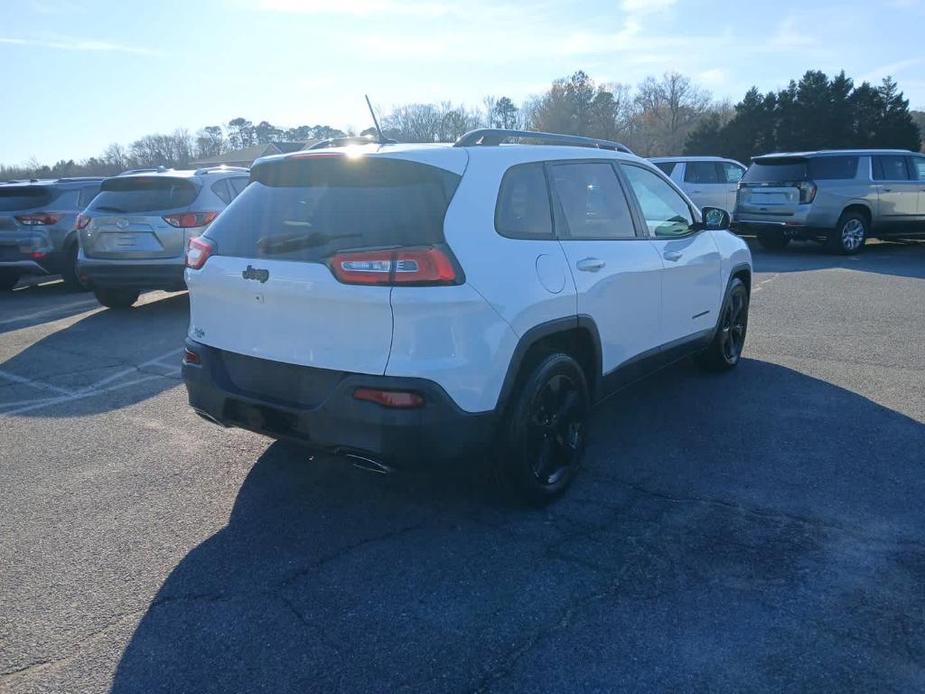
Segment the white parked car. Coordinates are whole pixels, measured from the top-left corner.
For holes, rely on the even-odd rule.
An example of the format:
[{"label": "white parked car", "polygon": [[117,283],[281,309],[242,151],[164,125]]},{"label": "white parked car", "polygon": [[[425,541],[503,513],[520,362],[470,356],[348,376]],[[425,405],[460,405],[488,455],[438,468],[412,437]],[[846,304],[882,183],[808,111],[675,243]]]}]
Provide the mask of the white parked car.
[{"label": "white parked car", "polygon": [[[728,232],[729,216],[716,209],[699,211],[657,168],[615,143],[551,134],[482,130],[467,134],[454,145],[401,144],[306,151],[257,160],[251,171],[251,184],[225,210],[202,237],[190,241],[186,279],[190,292],[191,319],[183,369],[191,406],[205,418],[360,459],[383,470],[416,462],[433,466],[445,459],[492,452],[507,479],[530,501],[543,503],[565,490],[582,461],[590,406],[641,376],[692,353],[709,368],[728,369],[738,362],[745,338],[752,270],[750,252],[742,240]],[[513,136],[547,144],[498,145]]]},{"label": "white parked car", "polygon": [[737,187],[746,170],[744,165],[737,161],[718,157],[697,156],[652,158],[651,161],[677,184],[699,208],[708,207],[715,207],[725,210],[731,215],[735,208]]}]

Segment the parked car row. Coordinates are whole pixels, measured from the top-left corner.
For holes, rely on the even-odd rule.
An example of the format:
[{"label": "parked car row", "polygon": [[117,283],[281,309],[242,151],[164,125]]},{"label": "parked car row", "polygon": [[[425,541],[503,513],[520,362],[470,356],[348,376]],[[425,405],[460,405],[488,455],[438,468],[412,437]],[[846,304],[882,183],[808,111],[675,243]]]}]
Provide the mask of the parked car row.
[{"label": "parked car row", "polygon": [[925,155],[903,150],[834,150],[770,154],[754,158],[748,169],[736,161],[710,157],[655,158],[653,162],[685,190],[697,205],[719,207],[731,212],[736,231],[755,235],[762,246],[771,250],[781,250],[792,240],[812,240],[823,244],[833,252],[847,254],[859,253],[868,238],[886,238],[925,237]]},{"label": "parked car row", "polygon": [[61,274],[67,284],[75,289],[92,289],[101,303],[112,308],[134,304],[140,291],[153,289],[182,290],[185,251],[190,238],[200,235],[248,183],[248,169],[239,167],[215,167],[192,170],[175,170],[162,168],[131,170],[110,178],[72,178],[20,181],[0,185],[0,289],[11,289],[23,275]]}]

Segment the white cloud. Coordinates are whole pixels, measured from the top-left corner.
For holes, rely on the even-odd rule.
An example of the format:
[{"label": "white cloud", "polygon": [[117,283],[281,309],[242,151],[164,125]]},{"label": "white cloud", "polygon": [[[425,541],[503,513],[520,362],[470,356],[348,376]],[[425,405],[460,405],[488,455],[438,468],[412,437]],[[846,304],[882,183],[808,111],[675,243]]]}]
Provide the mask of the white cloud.
[{"label": "white cloud", "polygon": [[271,12],[314,14],[345,14],[357,16],[379,15],[440,17],[451,13],[455,6],[449,3],[390,0],[343,0],[335,3],[330,0],[258,0],[254,9]]},{"label": "white cloud", "polygon": [[676,0],[622,0],[620,4],[621,9],[625,12],[638,15],[643,14],[648,14],[663,11],[670,8],[676,4]]},{"label": "white cloud", "polygon": [[157,51],[141,47],[132,46],[97,40],[39,40],[10,37],[0,37],[0,44],[33,47],[47,48],[51,49],[90,52],[111,52],[142,55],[156,55]]},{"label": "white cloud", "polygon": [[925,61],[925,58],[912,58],[879,66],[867,72],[859,77],[856,81],[860,83],[864,81],[873,82],[878,81],[887,76],[895,76],[911,67],[915,67]]}]

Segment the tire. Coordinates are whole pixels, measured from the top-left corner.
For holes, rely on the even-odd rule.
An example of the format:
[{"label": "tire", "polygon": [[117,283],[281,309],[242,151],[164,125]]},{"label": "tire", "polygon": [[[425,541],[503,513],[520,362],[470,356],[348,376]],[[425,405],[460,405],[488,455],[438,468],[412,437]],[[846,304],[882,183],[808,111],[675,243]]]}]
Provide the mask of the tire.
[{"label": "tire", "polygon": [[87,291],[90,289],[80,280],[77,267],[78,247],[78,243],[72,243],[67,247],[65,263],[61,273],[62,277],[67,288],[73,291]]},{"label": "tire", "polygon": [[534,506],[543,506],[560,496],[574,479],[583,460],[590,398],[586,377],[581,367],[572,357],[562,353],[554,353],[543,357],[526,378],[512,402],[503,426],[497,463],[503,479],[518,497]]},{"label": "tire", "polygon": [[759,232],[757,235],[757,239],[760,245],[766,250],[773,250],[771,251],[783,250],[789,243],[791,239],[780,233],[770,232]]},{"label": "tire", "polygon": [[139,290],[96,287],[93,292],[101,305],[115,309],[123,309],[130,308],[137,300],[140,294]]},{"label": "tire", "polygon": [[852,255],[860,252],[863,248],[867,238],[869,229],[869,223],[865,215],[858,212],[846,211],[841,216],[834,231],[829,237],[826,247],[832,252],[844,255]]},{"label": "tire", "polygon": [[698,356],[698,360],[703,368],[713,371],[724,371],[735,367],[740,359],[746,336],[748,319],[749,297],[748,289],[740,279],[734,278],[729,285],[724,299],[716,332],[708,348]]},{"label": "tire", "polygon": [[0,291],[8,291],[13,289],[19,281],[20,273],[8,270],[0,270]]}]

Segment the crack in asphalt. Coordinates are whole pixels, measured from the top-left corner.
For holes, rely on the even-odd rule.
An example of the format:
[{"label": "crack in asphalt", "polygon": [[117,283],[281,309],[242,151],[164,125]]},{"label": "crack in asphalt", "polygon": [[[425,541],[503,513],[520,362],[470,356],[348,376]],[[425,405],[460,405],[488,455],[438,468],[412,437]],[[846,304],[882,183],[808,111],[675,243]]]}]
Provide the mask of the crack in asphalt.
[{"label": "crack in asphalt", "polygon": [[19,679],[29,679],[35,673],[41,672],[50,667],[70,661],[79,655],[81,647],[97,639],[112,628],[129,619],[134,619],[148,611],[147,607],[122,613],[109,620],[104,626],[68,644],[61,649],[65,651],[73,650],[75,651],[55,658],[49,658],[29,663],[0,673],[0,682],[7,682]]}]

